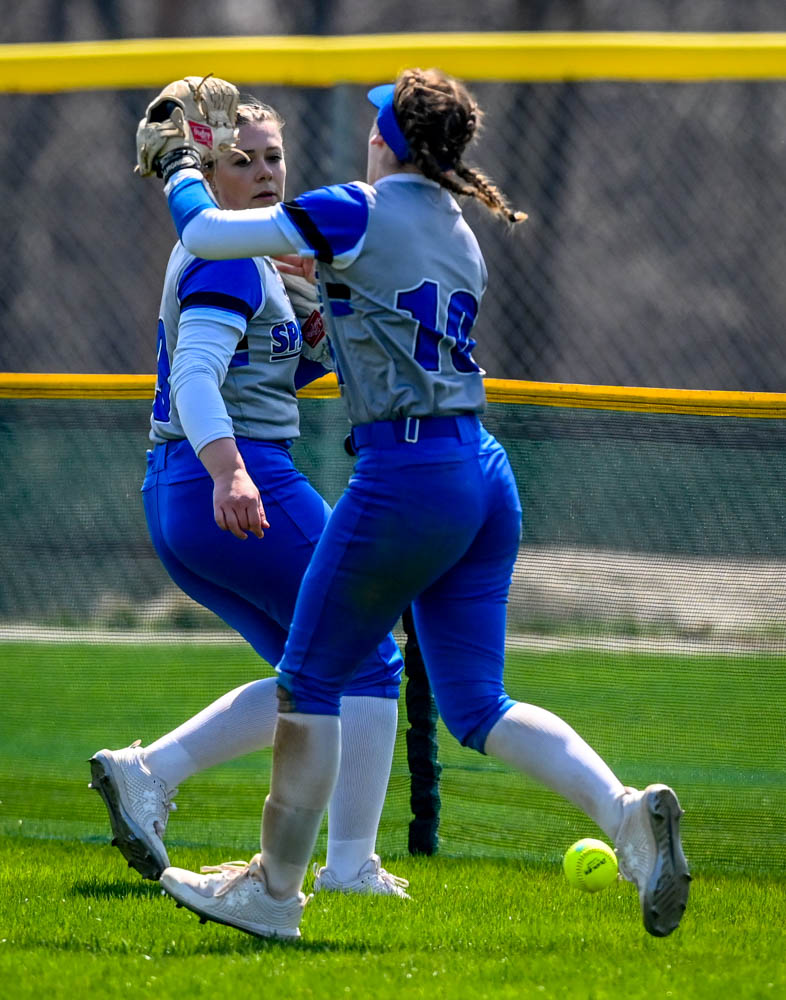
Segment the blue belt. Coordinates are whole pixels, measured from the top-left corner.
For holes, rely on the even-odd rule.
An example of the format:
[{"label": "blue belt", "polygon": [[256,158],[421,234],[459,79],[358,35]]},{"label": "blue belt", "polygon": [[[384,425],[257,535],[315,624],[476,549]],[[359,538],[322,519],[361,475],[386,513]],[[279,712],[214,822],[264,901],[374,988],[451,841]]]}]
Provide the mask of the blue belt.
[{"label": "blue belt", "polygon": [[[152,449],[148,450],[148,469],[151,473],[163,471],[167,466],[170,455],[176,448],[182,450],[181,460],[191,461],[197,471],[201,474],[207,474],[207,471],[187,444],[186,439],[174,439],[165,442],[156,444]],[[282,446],[289,449],[292,443],[291,439],[285,439],[265,441],[258,439],[249,439],[239,435],[236,439],[239,447],[246,443],[252,444],[261,443]]]},{"label": "blue belt", "polygon": [[422,440],[447,437],[456,438],[463,442],[477,439],[480,432],[480,422],[477,414],[471,413],[455,416],[418,418],[414,417],[401,418],[391,421],[382,421],[354,426],[349,436],[350,442],[354,449],[369,445],[376,447],[387,448],[403,444],[415,444]]}]

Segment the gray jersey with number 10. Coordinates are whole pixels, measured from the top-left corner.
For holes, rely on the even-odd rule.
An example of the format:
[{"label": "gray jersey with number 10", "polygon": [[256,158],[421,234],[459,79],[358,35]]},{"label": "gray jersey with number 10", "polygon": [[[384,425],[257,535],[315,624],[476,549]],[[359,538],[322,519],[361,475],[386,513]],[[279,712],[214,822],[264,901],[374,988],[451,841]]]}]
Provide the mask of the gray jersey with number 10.
[{"label": "gray jersey with number 10", "polygon": [[301,254],[317,257],[325,321],[352,425],[399,418],[481,413],[485,407],[484,374],[471,356],[474,343],[470,335],[487,282],[486,268],[478,243],[454,198],[437,184],[418,175],[407,173],[384,177],[373,187],[360,183],[321,188],[276,208],[276,222]]}]

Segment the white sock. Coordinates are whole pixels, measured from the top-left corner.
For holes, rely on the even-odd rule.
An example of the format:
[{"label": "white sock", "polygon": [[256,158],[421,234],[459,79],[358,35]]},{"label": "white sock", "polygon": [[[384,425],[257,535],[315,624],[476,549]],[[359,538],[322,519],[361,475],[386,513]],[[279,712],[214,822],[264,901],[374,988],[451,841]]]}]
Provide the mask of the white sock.
[{"label": "white sock", "polygon": [[276,677],[254,681],[230,691],[173,731],[143,749],[143,761],[148,768],[171,788],[198,772],[272,744],[277,714]]},{"label": "white sock", "polygon": [[340,882],[354,880],[361,868],[375,852],[377,832],[390,774],[397,727],[397,699],[363,696],[345,696],[341,704],[341,763],[335,789],[328,808],[328,840],[326,865]]},{"label": "white sock", "polygon": [[486,740],[485,751],[541,782],[580,808],[613,840],[621,824],[624,787],[598,754],[564,721],[547,710],[524,703],[516,703],[493,727]]},{"label": "white sock", "polygon": [[280,713],[276,724],[270,794],[266,797],[262,820],[262,861],[269,891],[275,898],[286,899],[293,897],[300,891],[324,813],[337,780],[341,749],[340,717],[297,713]]}]

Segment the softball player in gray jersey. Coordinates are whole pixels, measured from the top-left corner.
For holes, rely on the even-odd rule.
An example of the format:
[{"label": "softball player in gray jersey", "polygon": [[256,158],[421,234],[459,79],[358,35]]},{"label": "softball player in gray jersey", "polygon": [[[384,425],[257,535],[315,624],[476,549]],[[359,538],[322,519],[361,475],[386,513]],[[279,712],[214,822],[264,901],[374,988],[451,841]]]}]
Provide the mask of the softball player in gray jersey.
[{"label": "softball player in gray jersey", "polygon": [[487,278],[481,254],[453,196],[472,196],[512,224],[520,219],[486,177],[463,163],[463,152],[477,130],[481,112],[462,84],[436,71],[407,70],[395,84],[373,89],[368,96],[378,111],[369,136],[367,182],[323,188],[271,209],[228,214],[217,209],[198,174],[187,168],[195,153],[170,154],[165,175],[170,208],[183,244],[205,257],[224,258],[256,252],[293,252],[317,260],[325,316],[358,456],[352,477],[316,549],[300,590],[293,622],[278,671],[280,708],[274,747],[273,779],[263,812],[262,849],[247,866],[200,876],[177,868],[164,871],[161,884],[176,899],[202,915],[260,935],[296,936],[303,906],[302,881],[339,764],[339,700],[357,665],[410,603],[436,704],[448,728],[464,745],[496,756],[547,785],[586,811],[616,845],[623,874],[637,885],[645,928],[660,937],[677,928],[687,901],[689,877],[679,838],[680,805],[672,789],[655,783],[640,791],[625,787],[593,749],[565,722],[543,709],[509,699],[503,685],[506,602],[520,535],[520,501],[507,456],[478,420],[484,405],[482,375],[472,357],[471,333]]},{"label": "softball player in gray jersey", "polygon": [[[167,266],[158,325],[158,380],[151,421],[151,448],[142,495],[153,545],[173,580],[188,594],[234,627],[273,666],[281,657],[300,582],[330,513],[327,504],[293,465],[288,445],[299,435],[295,386],[325,373],[323,365],[303,358],[303,334],[278,271],[269,257],[222,261],[200,260],[177,243]],[[98,751],[91,760],[93,783],[107,805],[116,845],[143,877],[157,879],[170,862],[162,839],[177,785],[192,774],[271,744],[276,717],[276,682],[273,676],[238,687],[150,746]],[[402,658],[390,634],[366,655],[343,700],[343,765],[330,808],[327,865],[318,874],[315,887],[405,896],[404,882],[384,870],[374,849],[392,759]],[[234,208],[276,203],[283,194],[285,175],[280,119],[267,105],[243,105],[239,115],[241,149],[221,158],[209,172],[220,202]],[[295,282],[305,336],[321,334],[315,288]],[[319,355],[325,339],[310,351]]]}]

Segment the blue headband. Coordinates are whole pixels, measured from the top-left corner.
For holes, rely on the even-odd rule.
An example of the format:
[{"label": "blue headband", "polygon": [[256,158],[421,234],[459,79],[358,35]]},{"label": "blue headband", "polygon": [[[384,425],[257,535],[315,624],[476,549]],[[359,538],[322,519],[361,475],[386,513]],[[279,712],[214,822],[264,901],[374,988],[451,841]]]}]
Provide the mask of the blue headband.
[{"label": "blue headband", "polygon": [[379,85],[368,92],[367,97],[372,104],[379,109],[376,120],[379,131],[385,141],[400,162],[411,162],[411,154],[405,137],[396,118],[393,101],[395,88],[394,84]]}]

